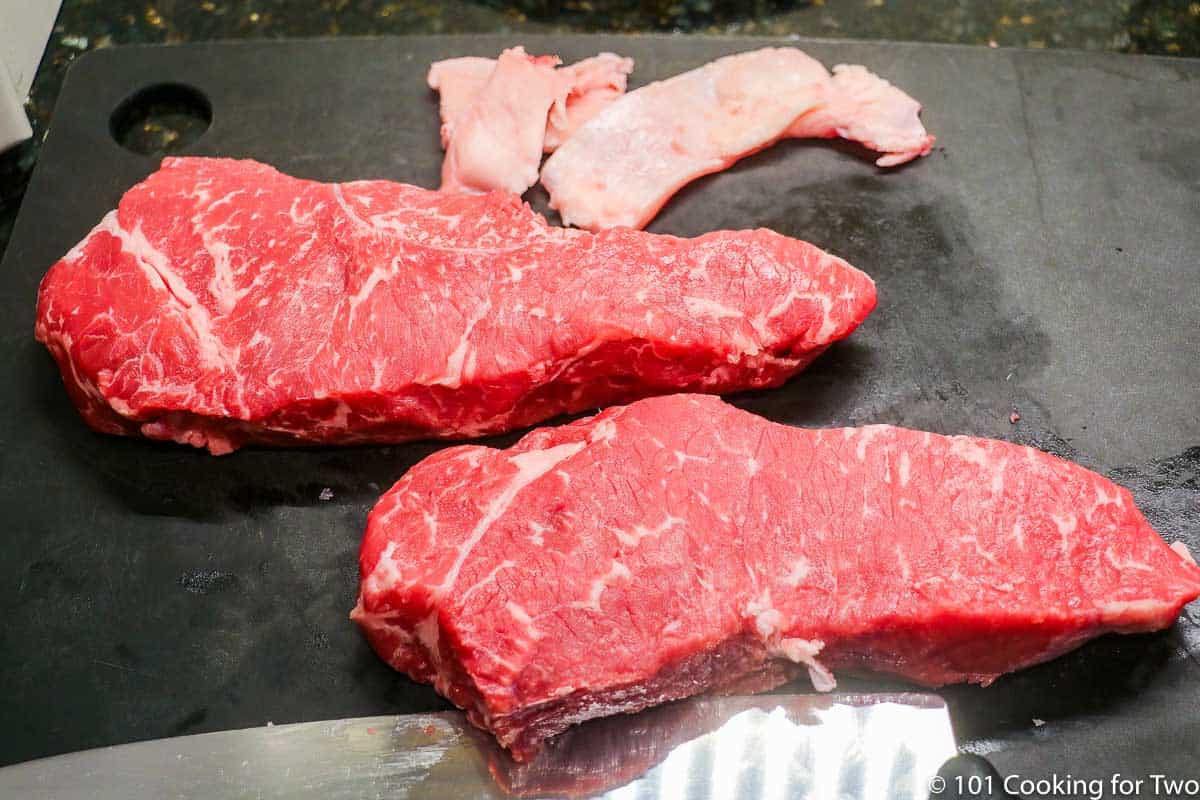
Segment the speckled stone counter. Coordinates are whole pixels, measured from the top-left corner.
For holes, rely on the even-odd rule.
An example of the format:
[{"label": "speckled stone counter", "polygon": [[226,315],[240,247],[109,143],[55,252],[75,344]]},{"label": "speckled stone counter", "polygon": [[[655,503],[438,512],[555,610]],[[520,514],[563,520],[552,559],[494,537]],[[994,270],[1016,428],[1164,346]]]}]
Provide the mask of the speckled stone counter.
[{"label": "speckled stone counter", "polygon": [[689,34],[752,34],[925,41],[1000,47],[1056,47],[1200,57],[1200,3],[1195,0],[998,0],[975,3],[965,0],[714,0],[477,0],[374,2],[367,0],[324,0],[302,3],[285,0],[162,0],[153,3],[128,0],[65,0],[34,84],[28,107],[35,132],[32,140],[0,155],[0,254],[4,250],[64,76],[72,60],[87,50],[131,43],[172,43],[221,39],[485,32],[672,31]]}]

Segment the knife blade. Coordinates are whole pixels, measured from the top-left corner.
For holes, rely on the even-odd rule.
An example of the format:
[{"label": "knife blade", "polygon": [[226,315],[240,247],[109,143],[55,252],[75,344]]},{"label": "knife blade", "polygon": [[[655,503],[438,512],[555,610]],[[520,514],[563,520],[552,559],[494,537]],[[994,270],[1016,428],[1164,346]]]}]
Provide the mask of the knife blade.
[{"label": "knife blade", "polygon": [[0,796],[59,800],[146,797],[217,798],[474,798],[596,796],[624,800],[636,798],[763,798],[822,797],[914,799],[930,797],[929,787],[940,766],[957,752],[945,702],[933,694],[856,695],[765,695],[742,697],[704,697],[586,723],[552,740],[534,762],[516,764],[486,735],[473,728],[459,712],[374,717],[281,725],[201,734],[114,746],[42,759],[0,769]]}]

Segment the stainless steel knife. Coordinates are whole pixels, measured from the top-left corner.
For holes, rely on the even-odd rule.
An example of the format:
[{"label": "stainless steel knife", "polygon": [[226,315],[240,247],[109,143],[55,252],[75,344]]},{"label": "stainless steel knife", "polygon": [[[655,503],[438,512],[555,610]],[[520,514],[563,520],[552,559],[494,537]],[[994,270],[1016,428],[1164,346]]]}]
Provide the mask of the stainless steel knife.
[{"label": "stainless steel knife", "polygon": [[957,752],[945,702],[929,694],[803,695],[701,698],[583,724],[554,739],[534,762],[517,764],[457,712],[377,717],[282,725],[209,733],[121,745],[42,759],[0,769],[0,797],[64,800],[122,798],[410,798],[472,798],[597,796],[609,798],[875,798],[897,800],[937,797],[937,770]]}]

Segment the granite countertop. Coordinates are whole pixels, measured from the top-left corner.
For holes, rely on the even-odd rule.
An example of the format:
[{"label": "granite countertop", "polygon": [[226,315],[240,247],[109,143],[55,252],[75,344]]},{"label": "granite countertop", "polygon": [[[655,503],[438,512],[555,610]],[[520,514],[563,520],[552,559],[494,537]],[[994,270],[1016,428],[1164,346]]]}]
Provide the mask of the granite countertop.
[{"label": "granite countertop", "polygon": [[130,0],[65,0],[27,103],[35,133],[31,140],[0,155],[0,255],[5,249],[22,197],[52,115],[55,100],[70,62],[87,50],[132,43],[174,43],[223,39],[487,32],[608,32],[673,31],[698,34],[790,35],[961,43],[995,47],[1068,48],[1200,57],[1200,0],[1000,0],[978,4],[967,0],[517,0],[472,0],[380,2],[369,0],[324,0],[303,4],[281,0],[161,0],[143,3]]}]

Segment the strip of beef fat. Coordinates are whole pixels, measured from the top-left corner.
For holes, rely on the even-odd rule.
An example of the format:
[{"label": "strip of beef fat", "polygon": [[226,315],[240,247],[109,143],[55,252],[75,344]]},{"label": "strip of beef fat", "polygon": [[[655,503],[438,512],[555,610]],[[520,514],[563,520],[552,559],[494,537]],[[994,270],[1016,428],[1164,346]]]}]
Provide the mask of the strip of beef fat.
[{"label": "strip of beef fat", "polygon": [[723,57],[700,68],[627,92],[578,129],[545,163],[540,177],[564,223],[591,230],[623,226],[638,228],[645,226],[674,193],[697,178],[717,171],[786,137],[850,139],[881,154],[876,163],[882,167],[896,166],[928,153],[934,142],[919,120],[920,105],[902,91],[860,66],[836,66],[832,75],[818,62],[795,48],[770,48]]}]

